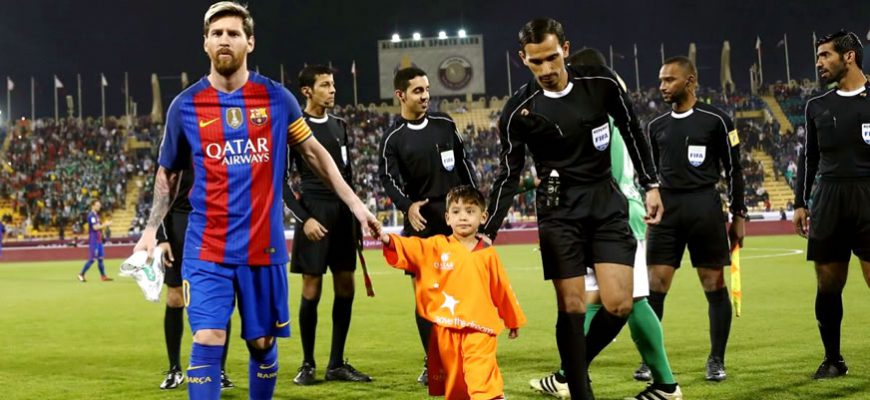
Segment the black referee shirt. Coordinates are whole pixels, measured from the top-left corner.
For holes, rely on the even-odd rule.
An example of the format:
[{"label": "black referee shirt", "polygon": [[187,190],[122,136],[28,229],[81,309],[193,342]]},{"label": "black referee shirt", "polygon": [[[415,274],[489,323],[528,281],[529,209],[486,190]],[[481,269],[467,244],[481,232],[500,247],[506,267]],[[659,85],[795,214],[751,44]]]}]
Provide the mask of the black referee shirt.
[{"label": "black referee shirt", "polygon": [[460,185],[474,185],[473,168],[465,157],[464,147],[454,122],[448,115],[439,113],[429,113],[417,121],[408,121],[401,118],[386,132],[381,141],[379,149],[379,176],[387,194],[399,210],[406,212],[413,202],[429,199],[443,200],[450,189]]},{"label": "black referee shirt", "polygon": [[812,98],[806,104],[806,139],[803,160],[799,165],[795,189],[796,196],[795,207],[806,207],[810,198],[812,187],[818,173],[819,180],[841,180],[870,179],[870,97],[870,82],[860,89],[853,92],[843,92],[839,90],[832,90],[820,96]]},{"label": "black referee shirt", "polygon": [[682,113],[670,112],[653,119],[648,125],[651,146],[663,189],[678,191],[692,191],[705,188],[712,188],[718,183],[723,171],[728,185],[728,195],[731,212],[736,215],[745,215],[746,209],[744,198],[745,184],[740,160],[739,137],[730,117],[717,108],[698,101],[691,109]]},{"label": "black referee shirt", "polygon": [[[353,188],[351,163],[349,157],[350,151],[345,121],[328,113],[321,118],[316,118],[308,114],[304,114],[304,118],[318,142],[327,150],[341,173],[346,183]],[[300,195],[309,198],[340,201],[338,197],[307,164],[300,153],[288,146],[287,155],[288,159],[285,176],[285,181],[287,181],[294,165],[300,175]],[[303,222],[309,218],[309,213],[297,199],[296,194],[288,182],[284,184],[283,192],[285,205],[289,208],[299,222]]]},{"label": "black referee shirt", "polygon": [[[599,66],[568,66],[569,79],[568,86],[561,92],[546,92],[534,80],[517,91],[506,103],[499,124],[499,132],[501,141],[500,166],[489,200],[489,213],[491,217],[482,230],[493,238],[502,223],[517,191],[520,175],[524,166],[526,147],[531,152],[538,176],[545,180],[555,169],[559,175],[561,190],[611,179],[610,137],[611,133],[608,116],[612,117],[623,138],[641,184],[646,187],[656,186],[658,182],[648,143],[641,130],[628,96],[613,73],[608,68]],[[527,110],[529,115],[523,116],[523,110]]]}]

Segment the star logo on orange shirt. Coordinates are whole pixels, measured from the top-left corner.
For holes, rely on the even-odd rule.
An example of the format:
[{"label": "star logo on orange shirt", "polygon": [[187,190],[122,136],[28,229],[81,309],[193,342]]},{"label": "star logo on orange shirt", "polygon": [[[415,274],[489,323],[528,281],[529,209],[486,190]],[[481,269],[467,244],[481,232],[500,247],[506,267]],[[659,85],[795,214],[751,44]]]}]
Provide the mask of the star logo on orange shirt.
[{"label": "star logo on orange shirt", "polygon": [[460,303],[459,301],[445,292],[441,292],[445,297],[444,303],[438,308],[448,308],[450,311],[452,316],[455,316],[455,306]]}]

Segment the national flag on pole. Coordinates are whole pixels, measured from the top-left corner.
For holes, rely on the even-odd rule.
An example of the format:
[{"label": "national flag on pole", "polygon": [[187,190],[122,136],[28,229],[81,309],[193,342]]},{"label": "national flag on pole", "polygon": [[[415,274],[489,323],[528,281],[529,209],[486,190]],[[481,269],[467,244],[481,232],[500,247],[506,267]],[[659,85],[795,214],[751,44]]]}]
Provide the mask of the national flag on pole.
[{"label": "national flag on pole", "polygon": [[784,46],[785,43],[785,39],[781,39],[777,44],[777,47],[781,47]]},{"label": "national flag on pole", "polygon": [[13,80],[12,82],[11,78],[7,77],[7,90],[9,91],[13,91],[15,86]]},{"label": "national flag on pole", "polygon": [[731,259],[730,275],[731,283],[731,298],[733,307],[737,317],[741,317],[742,299],[741,278],[740,255],[740,246],[736,245],[732,250]]},{"label": "national flag on pole", "polygon": [[101,74],[101,84],[103,87],[108,86],[107,80],[106,79],[104,75],[105,74]]},{"label": "national flag on pole", "polygon": [[755,46],[756,50],[760,50],[761,48],[761,41],[759,36],[757,36],[757,40]]},{"label": "national flag on pole", "polygon": [[64,87],[62,83],[55,74],[54,79],[54,84],[56,89],[62,88]]},{"label": "national flag on pole", "polygon": [[356,75],[356,71],[355,60],[352,61],[351,71],[352,75]]}]

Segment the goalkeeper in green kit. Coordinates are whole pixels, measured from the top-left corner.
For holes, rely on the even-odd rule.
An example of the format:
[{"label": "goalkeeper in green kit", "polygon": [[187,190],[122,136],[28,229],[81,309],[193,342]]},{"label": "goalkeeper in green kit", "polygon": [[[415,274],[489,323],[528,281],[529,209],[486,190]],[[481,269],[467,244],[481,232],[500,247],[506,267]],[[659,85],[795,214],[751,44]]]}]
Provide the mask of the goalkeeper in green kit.
[{"label": "goalkeeper in green kit", "polygon": [[[612,132],[610,147],[613,179],[628,201],[630,227],[638,242],[634,267],[633,308],[629,316],[628,323],[632,337],[643,359],[643,363],[635,374],[635,379],[654,381],[634,398],[644,400],[683,400],[682,393],[674,378],[664,347],[663,331],[659,320],[647,300],[649,292],[649,280],[647,272],[645,240],[646,226],[643,218],[646,213],[643,198],[634,181],[634,169],[620,134]],[[530,380],[530,387],[541,393],[564,399],[570,398],[568,387],[562,371],[558,371],[543,378]],[[588,331],[590,323],[598,310],[602,307],[598,292],[598,286],[594,270],[588,267],[585,277],[587,308],[584,328]],[[581,65],[605,65],[604,56],[596,50],[587,48],[571,55],[566,61],[570,64]],[[611,119],[611,130],[616,130]]]}]

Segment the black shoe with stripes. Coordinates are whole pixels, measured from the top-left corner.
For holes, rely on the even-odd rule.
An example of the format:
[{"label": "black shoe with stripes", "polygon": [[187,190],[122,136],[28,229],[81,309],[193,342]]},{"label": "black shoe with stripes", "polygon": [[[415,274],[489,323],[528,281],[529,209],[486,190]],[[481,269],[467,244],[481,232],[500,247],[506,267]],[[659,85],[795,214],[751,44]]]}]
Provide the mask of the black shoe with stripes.
[{"label": "black shoe with stripes", "polygon": [[674,391],[669,393],[662,388],[655,384],[649,384],[646,389],[633,398],[628,398],[625,400],[682,400],[683,396],[680,388],[677,384]]}]

